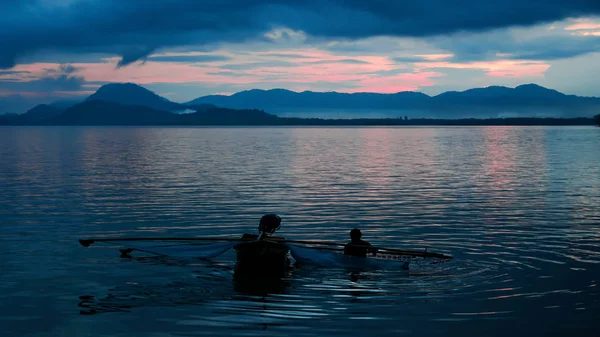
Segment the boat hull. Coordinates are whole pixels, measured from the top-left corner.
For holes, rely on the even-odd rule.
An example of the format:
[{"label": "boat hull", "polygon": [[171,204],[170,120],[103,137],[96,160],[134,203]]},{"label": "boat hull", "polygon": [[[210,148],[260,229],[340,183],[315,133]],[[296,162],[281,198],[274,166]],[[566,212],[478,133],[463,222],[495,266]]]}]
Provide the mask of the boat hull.
[{"label": "boat hull", "polygon": [[290,261],[288,257],[289,248],[285,245],[274,242],[258,240],[249,242],[242,243],[234,247],[237,256],[236,267],[237,272],[242,273],[246,276],[254,276],[258,277],[266,275],[276,275],[285,272],[290,265]]}]

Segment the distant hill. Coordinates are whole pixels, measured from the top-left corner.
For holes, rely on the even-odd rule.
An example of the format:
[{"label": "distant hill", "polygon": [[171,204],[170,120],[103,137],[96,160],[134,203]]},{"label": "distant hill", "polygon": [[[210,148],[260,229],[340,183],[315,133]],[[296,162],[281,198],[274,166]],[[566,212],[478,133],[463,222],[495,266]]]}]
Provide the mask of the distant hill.
[{"label": "distant hill", "polygon": [[267,113],[261,110],[239,109],[241,110],[216,107],[209,107],[205,106],[194,113],[178,115],[178,122],[185,125],[277,125],[280,118],[275,115]]},{"label": "distant hill", "polygon": [[594,115],[594,120],[597,125],[600,126],[600,114],[599,114],[595,116]]},{"label": "distant hill", "polygon": [[64,110],[58,108],[53,106],[44,104],[40,104],[20,115],[14,116],[14,120],[18,123],[39,122],[53,118],[61,114]]},{"label": "distant hill", "polygon": [[77,104],[82,102],[84,100],[69,100],[63,99],[65,100],[58,100],[48,104],[50,106],[64,111],[65,110]]},{"label": "distant hill", "polygon": [[[297,126],[362,126],[367,125],[380,126],[403,125],[593,125],[593,118],[575,118],[567,119],[545,118],[473,119],[430,119],[426,118],[410,119],[399,118],[375,119],[364,118],[354,119],[286,118],[267,113],[261,110],[238,110],[208,106],[199,106],[197,112],[185,114],[177,114],[144,106],[132,106],[111,102],[92,100],[74,105],[57,116],[50,118],[27,120],[18,116],[12,118],[0,116],[0,125],[122,125],[126,126],[159,125],[250,125]],[[46,107],[39,107],[36,111],[43,112]]]},{"label": "distant hill", "polygon": [[186,105],[173,102],[165,98],[160,96],[153,92],[136,84],[130,83],[113,83],[111,84],[107,84],[101,87],[93,94],[86,99],[89,101],[97,100],[117,103],[125,105],[140,106],[147,106],[157,110],[160,110],[172,112],[182,112],[188,109]]},{"label": "distant hill", "polygon": [[56,125],[162,125],[175,124],[177,115],[170,112],[157,110],[147,106],[131,105],[125,105],[113,102],[97,100],[86,100],[85,102],[77,104],[69,108],[62,114],[50,120],[43,124]]},{"label": "distant hill", "polygon": [[230,96],[216,95],[204,96],[191,101],[186,104],[214,104],[218,106],[230,108],[246,108],[270,110],[275,109],[297,108],[320,109],[389,109],[390,107],[413,108],[422,106],[430,97],[422,93],[412,92],[403,92],[392,94],[358,93],[319,92],[305,91],[300,93],[283,89],[262,90],[254,89],[237,93]]},{"label": "distant hill", "polygon": [[185,114],[178,114],[166,111],[157,110],[146,106],[135,106],[97,100],[87,100],[69,108],[54,118],[33,120],[13,120],[13,124],[56,125],[255,125],[272,124],[276,122],[278,117],[258,110],[236,110],[216,107],[211,105],[197,106],[197,112]]},{"label": "distant hill", "polygon": [[[591,98],[568,95],[532,84],[510,88],[497,86],[472,89],[460,92],[447,92],[433,97],[417,92],[402,92],[394,94],[360,93],[351,94],[332,92],[295,92],[281,89],[244,91],[230,96],[216,95],[202,97],[185,104],[174,103],[140,86],[130,83],[105,85],[83,102],[61,101],[39,105],[20,115],[0,115],[0,124],[5,125],[421,125],[455,125],[446,120],[465,119],[459,122],[468,125],[499,125],[494,123],[508,123],[507,125],[576,125],[593,125],[594,121],[591,117],[600,112],[600,98]],[[357,112],[352,120],[345,121],[342,117],[315,118],[310,112],[315,109],[338,109]],[[568,117],[572,120],[496,119],[492,121],[480,121],[484,118],[531,117]],[[277,113],[281,109],[297,109],[300,118],[288,118]],[[392,111],[389,119],[373,118],[372,111]],[[583,119],[570,118],[580,116],[588,117]],[[410,116],[408,121],[399,117]],[[540,116],[540,111],[547,114]]]},{"label": "distant hill", "polygon": [[221,95],[204,96],[188,102],[188,104],[202,104],[211,103],[222,107],[263,109],[276,114],[280,112],[297,111],[299,117],[309,116],[311,111],[319,111],[331,109],[342,109],[349,112],[356,110],[369,111],[386,110],[395,116],[463,118],[468,117],[487,118],[505,115],[526,116],[536,116],[545,115],[569,117],[578,116],[590,117],[600,111],[600,98],[591,98],[565,94],[533,84],[527,84],[512,88],[497,86],[472,89],[460,92],[450,91],[433,97],[418,92],[402,92],[391,94],[368,93],[306,92],[295,92],[283,89],[243,91],[229,96]]}]

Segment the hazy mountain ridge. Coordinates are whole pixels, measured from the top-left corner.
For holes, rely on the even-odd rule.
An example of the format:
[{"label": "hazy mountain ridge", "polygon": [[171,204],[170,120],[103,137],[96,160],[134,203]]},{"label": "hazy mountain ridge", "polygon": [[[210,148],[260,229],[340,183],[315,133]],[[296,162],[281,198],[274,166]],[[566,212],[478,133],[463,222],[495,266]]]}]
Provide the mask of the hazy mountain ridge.
[{"label": "hazy mountain ridge", "polygon": [[[39,106],[31,110],[40,111],[51,111],[53,116],[45,118],[16,118],[0,119],[0,124],[17,125],[252,125],[273,123],[278,117],[259,110],[238,110],[215,107],[210,105],[198,106],[196,112],[185,114],[179,114],[155,109],[151,107],[140,105],[126,105],[118,103],[94,99],[84,101],[56,114],[56,110],[45,110],[48,106],[43,107]],[[32,111],[20,116],[27,115]]]},{"label": "hazy mountain ridge", "polygon": [[314,118],[295,118],[281,117],[258,110],[241,110],[213,107],[206,107],[196,112],[187,114],[179,114],[158,110],[145,106],[135,106],[97,100],[88,100],[71,107],[58,116],[42,120],[6,119],[0,118],[0,125],[88,125],[155,126],[159,125],[166,126],[200,125],[243,126],[366,126],[427,125],[562,125],[593,125],[595,121],[591,118],[572,118],[568,119],[546,118],[470,119],[441,119],[419,118],[415,119],[391,118],[326,119]]},{"label": "hazy mountain ridge", "polygon": [[537,108],[544,109],[570,117],[579,116],[592,116],[600,110],[600,98],[568,95],[533,84],[526,84],[512,88],[497,86],[470,89],[463,91],[448,91],[435,96],[430,96],[417,92],[402,92],[390,94],[366,93],[312,92],[311,91],[297,92],[282,89],[262,90],[257,89],[240,92],[230,96],[220,95],[203,96],[189,102],[187,104],[210,103],[229,108],[238,108],[242,107],[267,110],[275,114],[282,109],[303,111],[302,109],[312,110],[319,109],[375,110],[381,109],[397,111],[400,116],[413,109],[413,116],[426,117],[433,115],[438,115],[457,118],[464,117],[467,113],[480,114],[484,117],[494,117],[501,113],[512,112],[526,114]]},{"label": "hazy mountain ridge", "polygon": [[[321,118],[279,118],[274,114],[263,112],[268,109],[249,109],[240,105],[248,101],[277,108],[295,106],[309,108],[316,107],[371,111],[379,109],[394,109],[389,106],[401,106],[389,121],[381,123],[403,124],[396,118],[407,114],[405,109],[416,111],[435,111],[445,119],[465,118],[464,111],[471,111],[479,118],[497,117],[498,111],[517,106],[527,108],[536,107],[546,109],[572,109],[571,117],[582,116],[572,111],[587,111],[583,116],[590,117],[600,112],[600,98],[568,95],[532,84],[519,86],[513,89],[499,86],[471,89],[461,92],[449,91],[436,96],[430,96],[416,92],[402,92],[393,94],[320,92],[307,91],[299,93],[283,89],[263,90],[254,89],[237,93],[230,96],[218,95],[205,96],[185,104],[175,103],[133,83],[107,84],[82,102],[62,101],[39,105],[20,115],[0,115],[0,124],[25,125],[31,124],[56,125],[212,125],[220,124],[227,125],[288,125],[295,123],[299,125],[340,125],[353,122],[342,122],[337,119],[327,122]],[[354,120],[368,123],[377,123],[374,118],[359,117]],[[410,119],[431,119],[431,115],[422,113]],[[193,113],[179,114],[167,109],[186,110]],[[227,107],[228,102],[239,104],[241,109]],[[311,117],[310,112],[298,117]]]}]

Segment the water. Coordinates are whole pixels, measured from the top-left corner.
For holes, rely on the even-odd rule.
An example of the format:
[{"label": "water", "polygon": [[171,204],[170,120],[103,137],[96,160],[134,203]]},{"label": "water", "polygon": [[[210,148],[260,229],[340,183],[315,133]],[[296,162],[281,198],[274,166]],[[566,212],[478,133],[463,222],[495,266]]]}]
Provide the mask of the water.
[{"label": "water", "polygon": [[[600,129],[589,127],[354,128],[204,128],[0,127],[0,332],[5,336],[318,336],[328,335],[421,336],[598,336],[596,320],[600,315],[598,283],[600,278]],[[233,252],[211,261],[154,258],[120,259],[116,245],[79,246],[77,239],[95,236],[232,236],[255,232],[260,215],[274,211],[284,218],[280,235],[287,238],[347,241],[350,228],[361,227],[365,239],[376,245],[434,251],[454,255],[453,261],[444,264],[415,266],[409,273],[394,269],[363,272],[313,267],[293,268],[283,280],[258,286],[233,282]]]}]

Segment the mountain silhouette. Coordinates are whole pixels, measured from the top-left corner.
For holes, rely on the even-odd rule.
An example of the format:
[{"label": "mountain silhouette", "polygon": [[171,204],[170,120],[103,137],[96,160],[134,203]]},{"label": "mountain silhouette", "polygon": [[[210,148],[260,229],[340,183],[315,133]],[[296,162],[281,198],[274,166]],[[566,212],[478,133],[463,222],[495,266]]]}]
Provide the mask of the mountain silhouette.
[{"label": "mountain silhouette", "polygon": [[[513,88],[497,86],[471,89],[460,92],[451,91],[435,96],[414,92],[401,92],[396,94],[317,92],[306,91],[300,93],[282,89],[245,91],[229,96],[219,95],[205,96],[185,104],[174,103],[142,87],[132,83],[106,85],[78,105],[73,101],[62,101],[39,105],[21,115],[0,115],[0,124],[5,125],[421,125],[459,125],[454,123],[469,125],[501,125],[505,122],[509,125],[590,125],[595,122],[591,117],[600,111],[600,99],[565,94],[533,84],[523,85]],[[373,111],[379,109],[392,110],[394,115],[387,119],[377,118],[329,119],[311,117],[310,108]],[[527,113],[534,114],[538,111],[564,110],[568,112],[562,116],[540,116],[545,117],[577,117],[584,116],[589,118],[564,120],[498,119],[500,113],[520,110],[525,113],[520,116],[507,117],[528,117]],[[279,116],[271,110],[297,108],[303,118]],[[248,109],[256,106],[267,106],[269,113],[259,108]],[[482,122],[481,118],[494,118],[497,120]],[[410,120],[398,117],[410,115]],[[448,120],[463,119],[455,123]],[[465,116],[469,111],[473,116]],[[188,113],[176,113],[184,110]]]},{"label": "mountain silhouette", "polygon": [[471,117],[482,118],[497,117],[505,113],[512,113],[524,116],[534,116],[540,113],[566,117],[581,116],[591,117],[600,110],[600,98],[568,95],[533,84],[526,84],[512,88],[497,86],[471,89],[461,92],[453,91],[445,92],[436,96],[430,96],[416,92],[401,92],[392,94],[364,93],[310,92],[312,91],[297,92],[281,89],[243,91],[229,96],[221,95],[202,96],[187,103],[190,104],[211,103],[222,107],[263,109],[275,114],[279,112],[296,111],[300,117],[309,116],[312,110],[341,109],[349,112],[361,110],[366,111],[387,110],[398,116],[409,115],[413,117],[443,117],[452,118]]},{"label": "mountain silhouette", "polygon": [[160,110],[174,112],[182,112],[188,109],[186,105],[173,102],[143,87],[133,83],[114,83],[110,84],[107,84],[101,87],[93,94],[86,99],[89,101],[103,101],[135,106],[147,106],[157,110]]},{"label": "mountain silhouette", "polygon": [[216,107],[209,105],[199,106],[196,112],[184,114],[178,114],[166,111],[157,110],[147,106],[133,105],[125,105],[112,102],[97,100],[88,100],[69,108],[56,117],[32,124],[53,125],[257,125],[272,124],[276,122],[278,117],[258,110],[236,110]]},{"label": "mountain silhouette", "polygon": [[64,111],[65,110],[77,104],[82,102],[84,100],[72,100],[65,99],[61,100],[57,100],[47,105]]},{"label": "mountain silhouette", "polygon": [[56,117],[63,113],[64,110],[51,105],[40,104],[22,114],[15,116],[14,120],[18,123],[38,122]]},{"label": "mountain silhouette", "polygon": [[190,104],[214,104],[218,106],[230,108],[248,108],[265,110],[283,108],[307,108],[354,109],[386,109],[393,107],[409,108],[422,106],[430,97],[422,93],[412,92],[401,92],[393,94],[359,93],[320,92],[306,91],[300,93],[283,89],[277,89],[265,90],[253,89],[236,93],[230,96],[220,95],[211,95],[198,98],[187,103]]},{"label": "mountain silhouette", "polygon": [[54,118],[47,120],[45,124],[54,125],[157,125],[172,124],[176,122],[177,115],[170,112],[158,110],[147,106],[135,105],[126,105],[113,102],[98,100],[88,100],[84,102],[77,104],[67,109],[60,115]]},{"label": "mountain silhouette", "polygon": [[[146,106],[135,106],[97,100],[87,100],[69,108],[56,117],[45,119],[35,119],[29,120],[0,116],[0,125],[115,125],[132,126],[155,125],[245,125],[314,126],[321,125],[325,126],[406,125],[592,125],[595,121],[591,118],[572,118],[568,119],[546,118],[473,119],[440,119],[420,118],[416,119],[394,118],[386,118],[332,119],[279,117],[260,110],[241,110],[215,107],[208,105],[200,106],[196,112],[184,114],[178,114],[166,111],[157,110]],[[36,111],[43,112],[46,107],[41,107]],[[57,110],[47,110],[53,112]]]}]

